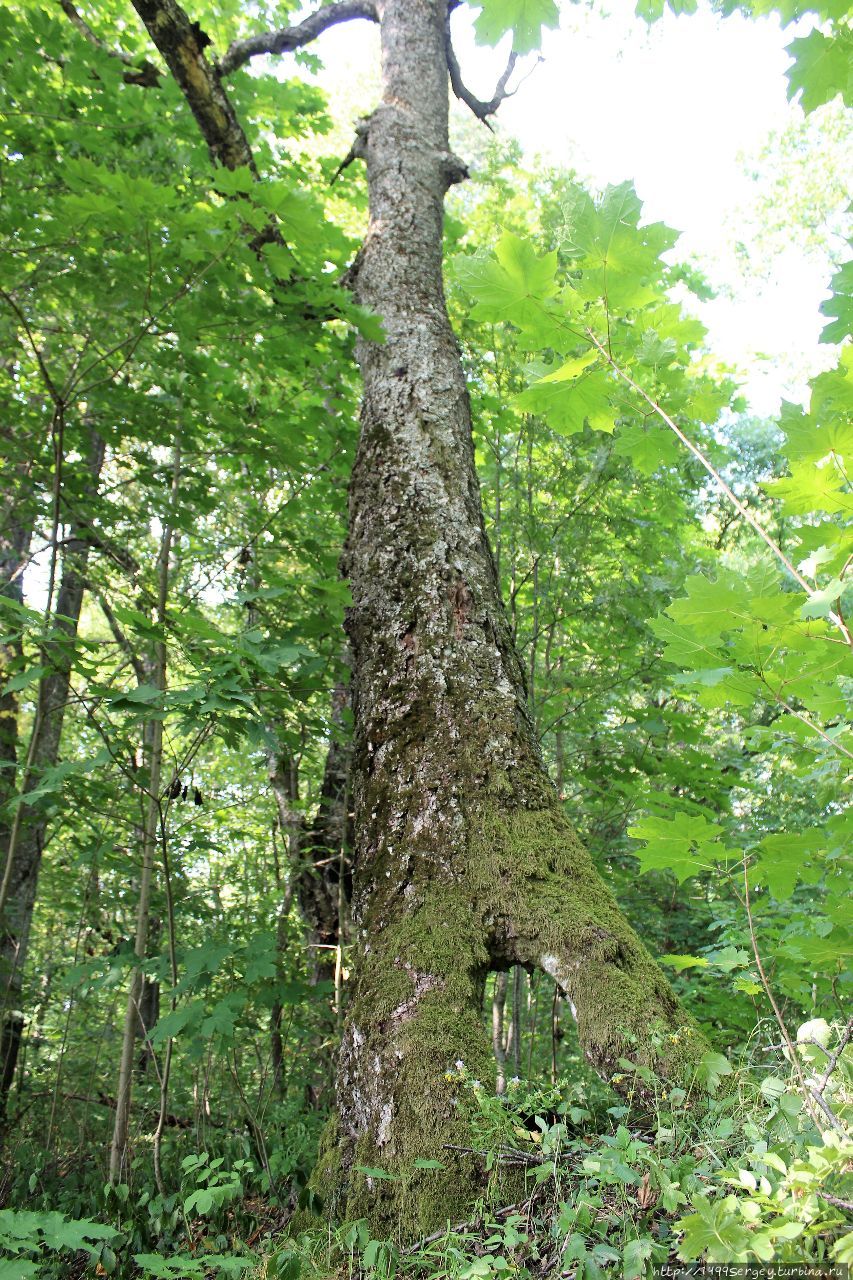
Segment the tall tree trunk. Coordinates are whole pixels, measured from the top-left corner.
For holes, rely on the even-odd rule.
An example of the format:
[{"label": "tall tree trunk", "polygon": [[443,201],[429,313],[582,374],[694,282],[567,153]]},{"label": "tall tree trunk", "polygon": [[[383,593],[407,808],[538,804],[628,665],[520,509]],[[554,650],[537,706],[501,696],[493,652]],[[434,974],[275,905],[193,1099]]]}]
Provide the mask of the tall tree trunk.
[{"label": "tall tree trunk", "polygon": [[[524,674],[512,642],[484,529],[473,451],[469,403],[456,341],[447,318],[442,282],[443,195],[465,170],[448,149],[448,76],[444,37],[447,0],[380,0],[383,101],[362,128],[370,192],[370,228],[354,273],[357,300],[382,316],[387,341],[357,346],[364,384],[361,436],[350,491],[350,529],[345,560],[354,600],[346,623],[353,651],[355,728],[352,773],[355,826],[354,916],[362,938],[338,1070],[338,1116],[325,1136],[314,1184],[331,1210],[407,1238],[457,1218],[480,1188],[479,1162],[444,1149],[467,1136],[453,1064],[460,1059],[481,1080],[493,1080],[495,1063],[482,1015],[485,975],[517,964],[551,973],[574,1006],[586,1057],[607,1074],[625,1054],[672,1074],[701,1044],[658,968],[623,916],[566,819],[542,762],[528,710]],[[444,1171],[414,1169],[417,1156],[442,1160]],[[398,1180],[374,1179],[356,1168],[380,1166]]]},{"label": "tall tree trunk", "polygon": [[[14,798],[18,751],[18,694],[14,691],[7,691],[6,686],[13,670],[20,662],[22,655],[21,635],[12,629],[0,645],[0,765],[0,854],[8,852],[11,834],[8,803]],[[0,595],[18,605],[23,603],[23,572],[32,532],[18,522],[14,508],[3,511],[3,523],[0,529]],[[20,1010],[12,1007],[11,999],[1,1007],[3,1015],[0,1033],[0,1124],[5,1112],[6,1101],[13,1082],[23,1028],[23,1016]],[[0,972],[0,981],[6,987],[8,979],[4,970]],[[3,622],[2,626],[14,626],[10,619]],[[2,960],[5,966],[7,961],[4,953]]]},{"label": "tall tree trunk", "polygon": [[[142,854],[134,949],[136,964],[131,973],[120,1053],[115,1118],[109,1158],[109,1180],[116,1185],[126,1175],[133,1077],[133,1058],[135,1041],[141,1018],[140,1007],[144,980],[141,966],[147,953],[154,866],[161,826],[164,821],[161,792],[161,779],[163,756],[163,720],[157,717],[147,725],[148,764],[142,842]],[[163,523],[159,549],[156,618],[162,636],[154,644],[150,680],[159,691],[166,691],[168,648],[164,635],[167,622],[166,615],[173,533],[171,513]],[[171,499],[173,506],[176,500],[180,475],[180,452],[176,443],[173,453]],[[165,1086],[161,1081],[161,1126],[165,1103]],[[159,1184],[159,1162],[155,1162],[155,1170]]]},{"label": "tall tree trunk", "polygon": [[[3,845],[0,852],[3,868],[0,886],[0,989],[0,1120],[2,1124],[21,1041],[24,1017],[20,1004],[31,924],[48,821],[47,813],[41,805],[30,806],[20,801],[7,829],[3,829]],[[42,660],[48,669],[39,684],[35,715],[20,790],[24,797],[37,787],[46,770],[54,767],[58,760],[65,709],[69,693],[74,646],[84,593],[89,544],[83,527],[72,528],[63,548],[62,573],[52,625],[58,638],[43,645]],[[88,462],[90,492],[96,491],[104,458],[104,441],[92,431]],[[14,580],[10,590],[19,591],[19,578]]]}]

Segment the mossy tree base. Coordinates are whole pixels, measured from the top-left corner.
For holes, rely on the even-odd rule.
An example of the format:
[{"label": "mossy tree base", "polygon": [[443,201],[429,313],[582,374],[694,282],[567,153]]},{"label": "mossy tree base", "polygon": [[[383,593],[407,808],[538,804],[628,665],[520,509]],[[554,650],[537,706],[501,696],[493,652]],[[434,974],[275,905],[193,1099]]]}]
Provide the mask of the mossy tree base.
[{"label": "mossy tree base", "polygon": [[[575,1010],[581,1044],[588,1059],[605,1078],[616,1072],[620,1058],[628,1057],[668,1078],[681,1078],[707,1047],[676,1000],[659,969],[622,914],[557,805],[547,809],[509,812],[475,810],[470,816],[465,877],[433,875],[410,879],[402,892],[374,902],[364,921],[366,937],[349,1013],[338,1079],[339,1113],[326,1132],[313,1184],[332,1217],[367,1218],[374,1232],[407,1241],[464,1218],[484,1188],[483,1161],[447,1149],[472,1144],[456,1066],[459,1061],[488,1088],[494,1087],[495,1061],[482,1016],[484,985],[488,971],[516,964],[544,969],[556,980]],[[643,1083],[622,1070],[623,1088],[643,1094]],[[441,1162],[443,1169],[417,1168],[424,1159]]]}]

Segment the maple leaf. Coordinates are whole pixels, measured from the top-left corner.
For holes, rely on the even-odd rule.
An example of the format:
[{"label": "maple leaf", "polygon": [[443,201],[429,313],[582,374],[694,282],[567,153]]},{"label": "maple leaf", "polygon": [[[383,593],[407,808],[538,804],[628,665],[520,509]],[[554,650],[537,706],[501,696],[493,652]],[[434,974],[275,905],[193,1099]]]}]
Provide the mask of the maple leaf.
[{"label": "maple leaf", "polygon": [[675,438],[668,430],[654,426],[648,427],[635,425],[621,428],[614,446],[614,452],[619,455],[629,457],[634,468],[643,475],[650,476],[662,466],[674,465],[679,455],[679,446]]},{"label": "maple leaf", "polygon": [[752,594],[744,579],[737,574],[720,567],[714,582],[703,575],[692,575],[686,580],[687,596],[675,600],[666,611],[676,622],[693,627],[699,635],[709,639],[717,639],[723,630],[741,626],[751,617],[751,604]]},{"label": "maple leaf", "polygon": [[474,24],[476,36],[480,44],[496,45],[509,30],[513,32],[513,50],[522,55],[541,47],[543,26],[554,30],[559,24],[559,14],[555,0],[483,0],[482,8]]},{"label": "maple leaf", "polygon": [[651,631],[665,644],[662,655],[666,660],[683,667],[719,670],[724,667],[724,656],[719,649],[711,646],[703,635],[698,634],[692,627],[687,627],[673,621],[665,616],[650,620]]},{"label": "maple leaf", "polygon": [[645,817],[629,829],[628,833],[632,838],[646,841],[645,847],[635,851],[643,873],[652,870],[669,870],[680,882],[709,868],[712,864],[725,856],[725,849],[717,840],[723,829],[699,815],[676,813],[671,820],[653,815]]},{"label": "maple leaf", "polygon": [[787,73],[789,83],[788,96],[792,98],[801,91],[800,103],[804,111],[810,112],[841,94],[845,103],[849,106],[853,100],[853,35],[839,26],[830,37],[815,29],[807,36],[793,40],[785,49],[795,61]]},{"label": "maple leaf", "polygon": [[829,343],[841,343],[853,332],[853,259],[841,266],[838,272],[832,277],[831,284],[833,296],[821,304],[820,310],[823,315],[834,318],[822,331],[820,342]]},{"label": "maple leaf", "polygon": [[753,874],[754,880],[765,884],[770,892],[777,901],[783,901],[790,897],[798,881],[804,878],[804,864],[809,856],[821,849],[821,832],[814,830],[800,833],[776,833],[764,837],[758,846],[760,861]]},{"label": "maple leaf", "polygon": [[564,375],[564,370],[577,362],[569,362],[569,364],[535,383],[516,398],[517,406],[528,412],[541,415],[552,429],[563,435],[572,435],[581,431],[587,421],[591,428],[607,432],[614,431],[616,414],[610,400],[612,383],[606,371],[596,368],[568,381],[569,375]]},{"label": "maple leaf", "polygon": [[510,233],[505,233],[497,243],[492,258],[462,257],[456,260],[453,273],[477,302],[473,314],[479,318],[494,322],[507,320],[521,327],[535,324],[542,311],[542,304],[556,293],[557,253],[553,252],[538,256],[530,242]]}]

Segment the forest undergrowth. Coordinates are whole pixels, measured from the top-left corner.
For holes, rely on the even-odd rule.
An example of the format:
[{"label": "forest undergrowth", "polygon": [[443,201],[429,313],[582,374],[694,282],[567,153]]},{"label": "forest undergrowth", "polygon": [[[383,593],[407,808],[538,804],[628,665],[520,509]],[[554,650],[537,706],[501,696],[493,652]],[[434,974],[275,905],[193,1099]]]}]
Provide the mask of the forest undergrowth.
[{"label": "forest undergrowth", "polygon": [[[288,1151],[278,1151],[275,1128],[268,1134],[267,1173],[252,1156],[249,1141],[211,1142],[209,1151],[181,1156],[188,1143],[172,1140],[166,1163],[177,1190],[163,1198],[151,1184],[103,1186],[69,1152],[64,1162],[30,1175],[26,1192],[12,1196],[29,1208],[0,1211],[0,1244],[14,1260],[0,1263],[2,1280],[118,1275],[182,1280],[237,1275],[258,1280],[389,1280],[394,1276],[434,1280],[472,1280],[476,1277],[591,1280],[610,1275],[636,1280],[655,1265],[695,1262],[833,1264],[851,1262],[853,1067],[850,1040],[853,1025],[814,1019],[801,1025],[794,1037],[796,1064],[779,1045],[761,1046],[772,1026],[757,1027],[751,1052],[734,1068],[726,1057],[712,1052],[688,1088],[667,1087],[643,1068],[644,1104],[623,1100],[575,1059],[571,1077],[537,1085],[513,1076],[502,1095],[471,1077],[462,1061],[450,1069],[471,1124],[470,1158],[482,1167],[482,1196],[466,1218],[409,1245],[373,1238],[366,1221],[331,1223],[298,1232],[292,1226],[307,1207],[323,1215],[307,1184],[319,1129],[317,1113],[276,1118]],[[353,1170],[353,1176],[380,1179],[392,1176],[378,1168]],[[441,1162],[424,1160],[421,1171],[438,1173]],[[75,1217],[87,1205],[100,1209],[91,1217]]]}]

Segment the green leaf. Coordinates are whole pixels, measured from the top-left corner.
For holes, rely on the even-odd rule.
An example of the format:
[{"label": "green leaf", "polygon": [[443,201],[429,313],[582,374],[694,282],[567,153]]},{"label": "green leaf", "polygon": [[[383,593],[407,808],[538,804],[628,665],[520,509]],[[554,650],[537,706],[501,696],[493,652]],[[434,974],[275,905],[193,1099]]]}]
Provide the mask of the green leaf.
[{"label": "green leaf", "polygon": [[791,476],[763,482],[772,495],[781,501],[783,510],[786,514],[798,516],[811,516],[816,512],[824,512],[828,514],[848,513],[853,512],[853,498],[840,490],[844,479],[831,467],[816,468],[812,463],[793,461],[790,466]]},{"label": "green leaf", "polygon": [[493,322],[508,320],[520,327],[534,327],[541,322],[544,301],[556,294],[557,255],[554,251],[538,257],[530,241],[508,232],[499,239],[491,258],[461,257],[455,260],[454,275],[477,302],[473,314],[481,319]]},{"label": "green leaf", "polygon": [[151,1034],[151,1041],[154,1046],[176,1037],[187,1028],[196,1029],[200,1023],[204,1010],[204,1003],[200,1000],[192,1000],[162,1016],[156,1024]]},{"label": "green leaf", "polygon": [[691,669],[730,670],[724,664],[722,651],[712,646],[692,628],[675,623],[665,616],[652,619],[649,625],[652,631],[664,644],[662,655],[666,660],[679,666]]},{"label": "green leaf", "polygon": [[446,1167],[443,1162],[431,1159],[417,1158],[414,1162],[414,1167],[420,1169],[428,1170],[433,1169],[443,1169]]},{"label": "green leaf", "polygon": [[801,617],[805,619],[828,617],[836,602],[844,591],[845,585],[839,578],[835,578],[824,587],[814,592],[801,609]]},{"label": "green leaf", "polygon": [[524,411],[543,417],[552,429],[563,435],[570,436],[582,431],[587,422],[593,429],[611,432],[615,429],[615,413],[610,401],[613,383],[605,370],[594,370],[566,383],[564,376],[564,368],[540,380],[516,397],[515,403]]},{"label": "green leaf", "polygon": [[366,1177],[380,1180],[395,1181],[399,1180],[397,1175],[394,1175],[382,1169],[378,1168],[359,1165],[355,1165],[354,1168]]},{"label": "green leaf", "polygon": [[643,475],[650,476],[662,466],[669,466],[677,462],[680,451],[678,441],[668,429],[651,426],[634,425],[629,427],[621,426],[614,444],[614,453],[630,458],[632,465]]},{"label": "green leaf", "polygon": [[26,670],[18,673],[9,679],[5,684],[2,691],[5,694],[19,691],[35,681],[40,680],[49,668],[42,666],[33,666]]},{"label": "green leaf", "polygon": [[207,1215],[214,1206],[214,1196],[211,1190],[204,1188],[199,1188],[194,1192],[185,1200],[183,1205],[184,1213],[188,1215],[193,1212],[196,1212],[203,1216]]},{"label": "green leaf", "polygon": [[660,19],[663,15],[665,7],[665,0],[637,0],[635,11],[636,15],[650,24]]},{"label": "green leaf", "polygon": [[789,84],[788,95],[791,99],[797,92],[801,93],[800,101],[804,111],[809,112],[841,95],[846,105],[853,105],[853,35],[844,26],[838,26],[830,37],[815,29],[809,35],[793,40],[785,49],[794,60],[794,64],[787,72]]},{"label": "green leaf", "polygon": [[704,968],[708,967],[709,962],[707,958],[688,955],[681,955],[672,954],[659,957],[659,963],[672,967],[679,973],[690,968]]},{"label": "green leaf", "polygon": [[706,1088],[711,1095],[715,1094],[723,1077],[732,1074],[732,1066],[724,1055],[709,1050],[703,1056],[697,1068],[697,1078]]},{"label": "green leaf", "polygon": [[163,692],[152,684],[141,684],[118,694],[112,700],[114,706],[123,706],[127,704],[151,704],[161,698]]},{"label": "green leaf", "polygon": [[643,873],[653,870],[668,870],[681,882],[692,876],[707,870],[717,861],[726,856],[726,848],[717,840],[723,828],[700,816],[676,813],[671,820],[652,815],[646,817],[627,830],[632,838],[646,841],[645,848],[635,850]]},{"label": "green leaf", "polygon": [[707,958],[709,964],[727,973],[731,972],[735,969],[748,966],[751,962],[751,957],[747,951],[730,945],[710,953]]},{"label": "green leaf", "polygon": [[245,992],[237,991],[228,994],[215,1004],[209,1015],[202,1021],[200,1030],[204,1037],[208,1038],[214,1035],[221,1035],[228,1038],[233,1036],[239,1019],[246,1005]]},{"label": "green leaf", "polygon": [[623,1280],[635,1280],[639,1277],[644,1275],[646,1270],[646,1264],[652,1255],[653,1241],[649,1236],[628,1241],[623,1253]]},{"label": "green leaf", "polygon": [[278,279],[284,281],[290,279],[297,265],[294,256],[284,245],[272,242],[265,244],[262,251],[264,258],[269,264],[274,276]]},{"label": "green leaf", "polygon": [[677,1256],[684,1261],[695,1261],[701,1258],[711,1262],[731,1262],[740,1261],[749,1245],[750,1234],[737,1210],[737,1201],[733,1195],[711,1203],[705,1196],[697,1196],[692,1203],[697,1212],[676,1222],[675,1229],[682,1234]]},{"label": "green leaf", "polygon": [[787,1086],[786,1081],[779,1077],[774,1075],[770,1075],[763,1078],[760,1085],[760,1090],[763,1096],[771,1103],[777,1102],[780,1097],[786,1092]]},{"label": "green leaf", "polygon": [[366,308],[353,304],[347,313],[353,320],[361,336],[371,342],[382,343],[386,342],[386,335],[382,319]]},{"label": "green leaf", "polygon": [[821,304],[820,310],[822,314],[834,318],[823,330],[820,341],[826,343],[840,343],[853,333],[853,258],[841,266],[831,279],[832,296]]},{"label": "green leaf", "polygon": [[559,13],[555,0],[482,0],[482,9],[474,24],[476,36],[479,43],[496,45],[509,30],[513,32],[512,49],[521,55],[541,47],[543,26],[555,30],[559,24]]},{"label": "green leaf", "polygon": [[765,884],[769,891],[778,902],[789,899],[803,873],[804,864],[822,845],[821,833],[815,829],[801,833],[791,832],[775,833],[764,837],[756,847],[761,859],[752,873],[755,882]]},{"label": "green leaf", "polygon": [[831,1253],[833,1258],[843,1265],[847,1265],[853,1267],[853,1231],[848,1231],[832,1246]]},{"label": "green leaf", "polygon": [[716,640],[728,627],[738,627],[751,620],[751,607],[752,593],[742,577],[720,566],[714,581],[702,575],[693,575],[685,581],[686,597],[677,599],[669,606],[667,613],[679,624],[691,627],[697,635],[707,640]]}]

